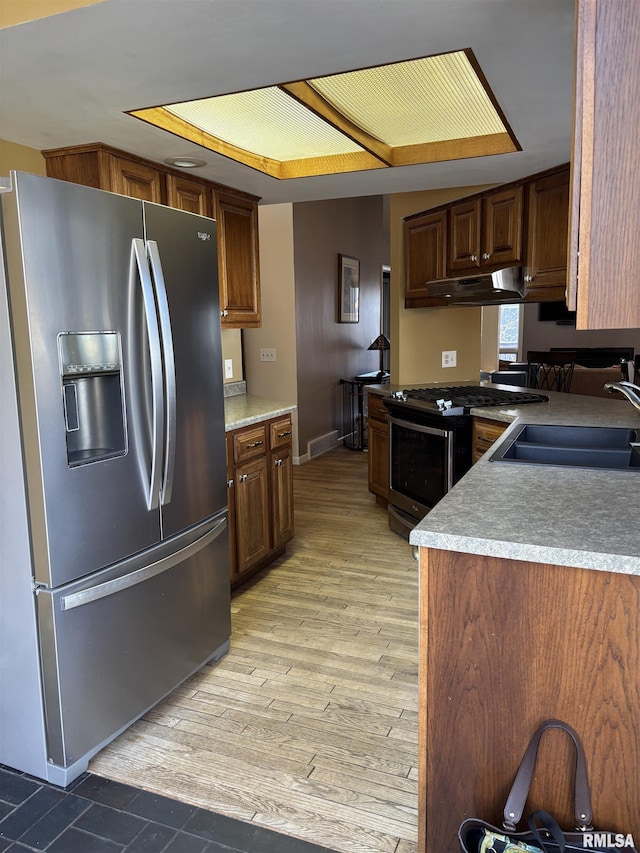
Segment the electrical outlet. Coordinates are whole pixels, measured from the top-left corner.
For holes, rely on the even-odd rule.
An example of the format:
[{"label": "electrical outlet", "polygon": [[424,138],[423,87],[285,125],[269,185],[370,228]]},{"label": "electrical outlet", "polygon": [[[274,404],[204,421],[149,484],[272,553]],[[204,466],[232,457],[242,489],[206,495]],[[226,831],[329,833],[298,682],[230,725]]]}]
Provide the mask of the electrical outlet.
[{"label": "electrical outlet", "polygon": [[233,379],[233,364],[232,359],[225,359],[224,362],[225,379]]},{"label": "electrical outlet", "polygon": [[454,367],[456,366],[457,358],[457,351],[442,351],[442,368]]},{"label": "electrical outlet", "polygon": [[276,348],[261,348],[260,351],[260,362],[276,362]]}]

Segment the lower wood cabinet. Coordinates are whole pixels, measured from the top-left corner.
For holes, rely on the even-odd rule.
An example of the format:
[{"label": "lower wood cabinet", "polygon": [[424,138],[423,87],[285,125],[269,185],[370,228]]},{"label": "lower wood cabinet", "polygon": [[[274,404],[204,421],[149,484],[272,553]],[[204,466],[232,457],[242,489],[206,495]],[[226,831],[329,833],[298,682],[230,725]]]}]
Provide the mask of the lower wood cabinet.
[{"label": "lower wood cabinet", "polygon": [[[457,829],[463,817],[479,816],[500,827],[505,800],[528,741],[543,719],[563,719],[578,731],[585,749],[596,826],[640,838],[640,738],[638,712],[640,706],[639,623],[640,576],[420,548],[419,759],[419,853],[440,853],[457,849]],[[543,739],[526,813],[548,808],[562,827],[574,827],[573,776],[576,758],[562,732],[550,731]]]},{"label": "lower wood cabinet", "polygon": [[477,462],[484,454],[503,433],[510,423],[477,417],[473,417],[472,430],[472,463]]},{"label": "lower wood cabinet", "polygon": [[368,394],[368,485],[369,491],[376,495],[376,501],[384,506],[388,504],[389,484],[389,430],[387,418],[387,410],[384,405],[382,396],[375,394]]},{"label": "lower wood cabinet", "polygon": [[234,430],[227,434],[227,475],[229,499],[229,519],[231,550],[231,583],[237,584],[267,565],[283,553],[287,542],[292,538],[294,529],[293,516],[292,436],[291,419],[289,415]]}]

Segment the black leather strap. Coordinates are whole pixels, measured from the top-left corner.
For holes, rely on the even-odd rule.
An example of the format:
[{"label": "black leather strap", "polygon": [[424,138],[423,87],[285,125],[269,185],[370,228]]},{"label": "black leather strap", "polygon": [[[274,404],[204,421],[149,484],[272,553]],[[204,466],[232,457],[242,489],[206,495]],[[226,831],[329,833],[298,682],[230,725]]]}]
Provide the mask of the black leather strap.
[{"label": "black leather strap", "polygon": [[[528,823],[532,834],[540,848],[546,853],[550,853],[552,847],[548,843],[550,839],[553,843],[553,850],[559,853],[564,853],[566,845],[564,836],[562,831],[554,819],[545,811],[539,810],[532,813],[529,818]],[[538,824],[539,823],[545,832],[544,837]]]},{"label": "black leather strap", "polygon": [[576,828],[587,829],[591,827],[592,812],[585,754],[579,737],[573,728],[560,720],[551,719],[542,723],[533,736],[525,752],[515,778],[504,809],[504,827],[511,831],[515,829],[522,816],[533,777],[540,740],[544,732],[551,728],[558,728],[564,731],[572,738],[576,751],[576,760],[574,778],[575,816]]}]

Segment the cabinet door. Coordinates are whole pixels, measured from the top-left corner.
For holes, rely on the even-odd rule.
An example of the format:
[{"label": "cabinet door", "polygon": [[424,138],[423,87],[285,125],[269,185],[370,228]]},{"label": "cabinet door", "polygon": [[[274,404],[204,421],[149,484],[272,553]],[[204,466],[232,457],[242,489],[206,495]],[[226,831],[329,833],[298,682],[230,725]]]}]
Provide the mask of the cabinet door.
[{"label": "cabinet door", "polygon": [[483,234],[481,264],[485,266],[516,264],[522,261],[523,186],[518,186],[501,192],[493,193],[483,199]]},{"label": "cabinet door", "polygon": [[446,210],[404,221],[405,283],[405,307],[424,307],[446,305],[446,300],[430,297],[425,284],[429,281],[445,278],[446,272],[447,214]]},{"label": "cabinet door", "polygon": [[388,502],[389,482],[389,433],[387,423],[370,417],[368,425],[368,490],[384,500],[384,502]]},{"label": "cabinet door", "polygon": [[569,205],[569,171],[567,170],[532,182],[528,185],[528,244],[525,277],[527,284],[527,298],[538,296],[548,299],[564,299],[567,276],[567,252]]},{"label": "cabinet door", "polygon": [[272,525],[272,545],[274,549],[282,546],[292,539],[294,523],[293,514],[293,474],[291,445],[281,447],[270,454],[271,470],[271,503]]},{"label": "cabinet door", "polygon": [[235,473],[233,462],[233,444],[232,437],[226,434],[226,464],[227,486],[228,515],[229,537],[230,576],[232,581],[234,581],[238,573],[237,553],[236,540],[237,542],[236,525],[236,496]]},{"label": "cabinet door", "polygon": [[237,567],[238,574],[245,572],[266,557],[270,550],[269,474],[267,467],[267,460],[264,456],[235,468],[236,539]]},{"label": "cabinet door", "polygon": [[469,271],[476,270],[480,267],[481,211],[481,199],[477,199],[452,206],[449,211],[449,243],[448,266],[449,274],[461,271]]},{"label": "cabinet door", "polygon": [[110,156],[110,164],[111,190],[121,194],[147,201],[163,203],[162,185],[163,181],[161,172],[142,163],[115,156]]},{"label": "cabinet door", "polygon": [[575,130],[572,159],[571,261],[569,279],[569,307],[577,309],[576,324],[578,329],[640,328],[640,303],[638,283],[640,264],[640,242],[637,237],[640,218],[640,103],[637,90],[640,77],[640,4],[634,0],[577,0]]},{"label": "cabinet door", "polygon": [[369,491],[377,495],[385,505],[388,500],[389,478],[389,445],[387,415],[388,413],[381,395],[369,393],[367,397],[368,421],[368,485]]},{"label": "cabinet door", "polygon": [[211,216],[210,190],[208,186],[200,182],[168,174],[166,178],[167,182],[167,204],[172,207],[204,216]]},{"label": "cabinet door", "polygon": [[232,195],[215,192],[215,217],[218,222],[219,275],[221,320],[223,328],[256,328],[261,326],[261,311],[259,270],[257,212],[257,203]]}]

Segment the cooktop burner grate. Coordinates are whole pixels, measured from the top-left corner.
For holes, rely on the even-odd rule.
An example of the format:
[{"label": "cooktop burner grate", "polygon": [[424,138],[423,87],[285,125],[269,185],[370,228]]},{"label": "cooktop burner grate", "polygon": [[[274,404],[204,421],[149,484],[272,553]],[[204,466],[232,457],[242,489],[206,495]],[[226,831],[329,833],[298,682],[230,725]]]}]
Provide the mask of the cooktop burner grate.
[{"label": "cooktop burner grate", "polygon": [[417,400],[427,402],[435,402],[442,399],[450,401],[453,406],[466,408],[511,405],[520,405],[524,403],[547,402],[549,398],[544,395],[526,392],[507,391],[489,386],[442,386],[435,388],[419,389],[405,389],[402,394],[409,400]]}]

